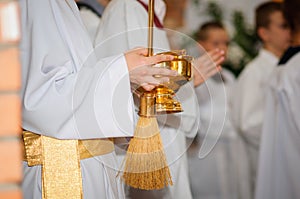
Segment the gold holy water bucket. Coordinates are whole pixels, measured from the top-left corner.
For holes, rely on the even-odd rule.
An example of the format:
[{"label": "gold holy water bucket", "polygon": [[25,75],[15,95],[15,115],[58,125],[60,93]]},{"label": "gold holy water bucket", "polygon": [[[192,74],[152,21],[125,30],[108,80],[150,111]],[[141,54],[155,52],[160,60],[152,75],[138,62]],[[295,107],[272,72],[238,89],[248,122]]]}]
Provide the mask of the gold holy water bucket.
[{"label": "gold holy water bucket", "polygon": [[193,57],[186,55],[185,51],[171,51],[167,52],[159,53],[160,54],[167,54],[175,56],[172,61],[162,62],[153,67],[159,67],[166,68],[177,71],[178,75],[174,77],[169,77],[169,81],[163,83],[155,88],[151,91],[140,90],[138,91],[142,93],[140,102],[139,115],[146,117],[150,117],[154,116],[158,114],[167,114],[181,112],[183,111],[180,102],[174,99],[175,95],[179,88],[192,79],[192,63]]}]

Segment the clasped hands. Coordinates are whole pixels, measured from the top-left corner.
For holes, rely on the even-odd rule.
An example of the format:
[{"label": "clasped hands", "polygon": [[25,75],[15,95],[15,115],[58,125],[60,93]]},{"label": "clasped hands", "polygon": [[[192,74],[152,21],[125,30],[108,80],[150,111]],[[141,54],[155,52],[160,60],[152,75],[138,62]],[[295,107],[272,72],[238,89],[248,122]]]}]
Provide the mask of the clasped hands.
[{"label": "clasped hands", "polygon": [[[178,75],[177,71],[172,70],[164,68],[152,67],[154,65],[161,62],[166,61],[170,61],[174,58],[172,55],[168,55],[164,54],[147,57],[148,52],[147,48],[137,48],[132,50],[125,53],[125,58],[126,60],[130,78],[130,82],[135,85],[143,87],[146,91],[150,91],[160,84],[169,81],[169,77],[173,77]],[[216,49],[198,58],[193,61],[194,73],[194,86],[197,86],[201,84],[207,79],[221,70],[220,64],[224,61],[224,52]],[[156,77],[159,76],[159,78]]]}]

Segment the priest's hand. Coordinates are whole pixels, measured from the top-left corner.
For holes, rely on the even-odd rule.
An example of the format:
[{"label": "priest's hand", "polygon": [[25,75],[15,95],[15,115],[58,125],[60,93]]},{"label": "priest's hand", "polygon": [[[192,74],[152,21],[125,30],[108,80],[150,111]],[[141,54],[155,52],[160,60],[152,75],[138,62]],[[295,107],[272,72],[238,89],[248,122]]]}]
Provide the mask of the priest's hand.
[{"label": "priest's hand", "polygon": [[203,83],[209,78],[221,70],[221,66],[220,65],[224,60],[224,51],[217,49],[213,49],[215,50],[212,50],[198,58],[194,60],[193,64],[194,68],[194,85],[195,87],[198,86]]},{"label": "priest's hand", "polygon": [[[141,86],[146,90],[149,91],[155,88],[155,86],[159,85],[160,83],[169,81],[169,77],[178,75],[177,71],[172,70],[158,67],[153,67],[154,64],[164,61],[171,61],[174,57],[170,55],[155,55],[147,58],[147,48],[138,48],[125,53],[125,57],[127,64],[129,72],[131,84],[132,83],[136,85]],[[158,78],[154,76],[161,76]]]}]

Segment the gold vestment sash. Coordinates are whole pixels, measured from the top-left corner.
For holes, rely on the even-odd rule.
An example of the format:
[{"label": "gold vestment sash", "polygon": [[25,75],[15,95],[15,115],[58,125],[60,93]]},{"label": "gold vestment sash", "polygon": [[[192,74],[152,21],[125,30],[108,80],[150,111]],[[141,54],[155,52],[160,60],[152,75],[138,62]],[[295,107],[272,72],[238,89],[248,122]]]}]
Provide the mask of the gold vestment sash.
[{"label": "gold vestment sash", "polygon": [[82,188],[82,180],[80,164],[80,160],[110,153],[114,150],[114,143],[108,139],[71,140],[61,140],[37,134],[27,131],[23,131],[23,137],[25,149],[24,160],[28,162],[28,166],[42,165],[42,195],[43,199],[67,199],[65,198],[80,199],[83,197]]}]

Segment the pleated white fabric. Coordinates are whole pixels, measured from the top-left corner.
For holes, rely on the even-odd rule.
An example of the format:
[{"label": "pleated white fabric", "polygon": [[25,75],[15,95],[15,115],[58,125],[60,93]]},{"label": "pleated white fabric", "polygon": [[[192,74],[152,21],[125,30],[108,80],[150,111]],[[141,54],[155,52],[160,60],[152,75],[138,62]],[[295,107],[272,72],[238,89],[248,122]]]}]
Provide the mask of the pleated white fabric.
[{"label": "pleated white fabric", "polygon": [[259,160],[258,176],[256,190],[256,199],[282,199],[280,198],[291,199],[300,198],[300,191],[299,187],[300,183],[300,175],[299,171],[300,163],[300,123],[299,116],[300,108],[299,104],[300,90],[300,72],[299,68],[300,58],[300,54],[297,53],[284,65],[277,68],[274,72],[268,88],[267,94],[265,122],[263,127],[263,131],[261,145],[261,150]]},{"label": "pleated white fabric", "polygon": [[[22,31],[22,38],[20,47],[22,68],[22,127],[27,130],[39,134],[62,139],[84,139],[132,136],[134,128],[133,121],[134,108],[126,62],[123,54],[101,59],[96,56],[90,37],[81,19],[79,11],[74,0],[20,0]],[[123,188],[116,176],[117,165],[113,153],[81,161],[84,197],[89,199],[104,198],[124,198]],[[39,166],[29,167],[24,162],[24,179],[22,186],[25,199],[36,199],[41,198],[41,172]]]},{"label": "pleated white fabric", "polygon": [[258,56],[249,63],[242,72],[238,78],[234,93],[232,113],[233,123],[237,131],[242,137],[246,146],[247,153],[249,158],[251,177],[251,187],[253,193],[255,188],[258,163],[259,149],[263,123],[266,97],[266,89],[271,75],[277,64],[279,60],[274,54],[262,48],[259,52]]},{"label": "pleated white fabric", "polygon": [[[176,93],[177,98],[181,102],[184,112],[179,114],[171,115],[164,115],[158,118],[162,137],[168,163],[169,163],[174,185],[166,189],[158,191],[152,191],[130,190],[128,194],[128,198],[168,198],[179,199],[183,198],[187,199],[192,198],[188,179],[186,149],[185,136],[194,137],[198,125],[197,116],[197,101],[195,97],[193,85],[189,82]],[[95,46],[97,54],[108,56],[137,47],[147,47],[148,31],[148,14],[144,7],[136,0],[112,0],[103,13],[95,42]],[[154,52],[170,51],[169,42],[165,31],[156,27],[154,29],[153,44]],[[155,11],[159,20],[162,22],[165,14],[165,3],[161,0],[155,1]],[[149,2],[144,0],[142,1],[147,4]]]},{"label": "pleated white fabric", "polygon": [[[196,143],[189,151],[189,164],[190,178],[192,187],[193,199],[199,199],[203,198],[208,199],[237,199],[241,198],[246,199],[251,199],[250,187],[249,164],[244,144],[232,124],[231,116],[232,106],[233,90],[235,83],[235,79],[225,68],[221,77],[219,73],[206,81],[206,83],[196,88],[196,92],[199,101],[201,126],[198,132]],[[224,77],[225,82],[222,81]]]}]

